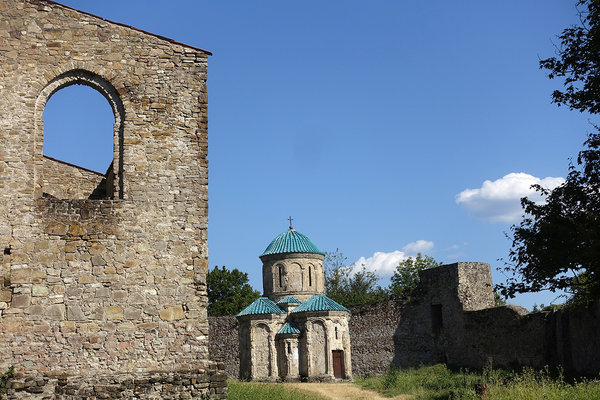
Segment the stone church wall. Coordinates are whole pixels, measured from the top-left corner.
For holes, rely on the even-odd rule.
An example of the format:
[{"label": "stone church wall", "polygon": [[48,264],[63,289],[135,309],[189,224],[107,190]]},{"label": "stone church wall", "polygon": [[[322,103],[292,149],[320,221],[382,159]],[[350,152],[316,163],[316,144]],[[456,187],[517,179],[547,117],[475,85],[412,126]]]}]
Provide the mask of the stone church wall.
[{"label": "stone church wall", "polygon": [[[479,298],[488,306],[486,277],[489,273],[489,265],[478,263],[460,263],[429,270],[415,298],[409,303],[389,301],[371,305],[351,308],[350,330],[353,372],[355,376],[384,373],[390,366],[405,368],[438,363],[446,363],[453,366],[480,369],[490,362],[497,367],[524,365],[540,368],[546,365],[562,365],[565,369],[584,374],[597,375],[600,371],[600,301],[591,307],[552,312],[527,313],[525,309],[511,305],[499,307],[480,308],[473,300]],[[237,358],[237,336],[234,316],[209,317],[211,337],[217,339],[210,343],[210,356],[225,362],[228,376],[237,377],[239,365]],[[443,321],[438,329],[432,322],[432,298],[434,304],[441,304]],[[459,292],[455,288],[467,285],[480,293]],[[470,300],[466,303],[470,310],[464,311],[460,297]],[[483,285],[478,290],[476,278],[482,280]]]},{"label": "stone church wall", "polygon": [[105,181],[105,174],[96,172],[67,163],[47,157],[43,157],[43,192],[52,197],[60,199],[88,199],[97,189],[102,182]]},{"label": "stone church wall", "polygon": [[[8,398],[48,398],[48,392],[67,400],[94,395],[115,398],[102,390],[129,393],[126,398],[154,398],[161,392],[168,398],[189,398],[184,387],[217,397],[225,397],[224,375],[209,358],[206,287],[207,259],[207,99],[206,90],[207,52],[43,0],[0,0],[0,215],[0,371],[14,365],[18,373],[8,389]],[[42,195],[50,184],[60,186],[43,154],[43,123],[41,117],[47,100],[55,91],[72,84],[86,84],[104,95],[115,113],[114,146],[114,176],[104,200],[56,198]],[[88,192],[89,186],[83,177],[55,190]]]}]

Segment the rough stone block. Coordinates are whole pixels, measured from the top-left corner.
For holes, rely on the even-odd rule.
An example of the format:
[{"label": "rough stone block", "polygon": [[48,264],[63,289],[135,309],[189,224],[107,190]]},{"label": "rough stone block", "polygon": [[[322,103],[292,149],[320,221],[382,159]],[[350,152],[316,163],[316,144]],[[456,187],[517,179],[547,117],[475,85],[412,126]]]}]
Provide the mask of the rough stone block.
[{"label": "rough stone block", "polygon": [[121,307],[113,306],[108,306],[110,307],[106,307],[105,315],[106,315],[107,320],[122,320],[123,318],[123,310]]},{"label": "rough stone block", "polygon": [[64,320],[65,318],[65,308],[64,304],[53,304],[55,305],[48,306],[45,314],[49,320]]},{"label": "rough stone block", "polygon": [[44,297],[48,296],[50,291],[48,287],[43,285],[33,285],[32,290],[32,296],[35,297]]},{"label": "rough stone block", "polygon": [[183,319],[185,318],[185,314],[183,310],[182,306],[176,306],[172,307],[167,307],[159,311],[159,315],[162,320],[167,321],[171,321]]},{"label": "rough stone block", "polygon": [[31,302],[31,296],[28,294],[20,294],[16,295],[12,295],[12,307],[17,308],[26,308],[30,306]]},{"label": "rough stone block", "polygon": [[86,318],[80,306],[74,305],[72,306],[70,305],[66,307],[67,313],[67,320],[72,321],[84,321]]}]

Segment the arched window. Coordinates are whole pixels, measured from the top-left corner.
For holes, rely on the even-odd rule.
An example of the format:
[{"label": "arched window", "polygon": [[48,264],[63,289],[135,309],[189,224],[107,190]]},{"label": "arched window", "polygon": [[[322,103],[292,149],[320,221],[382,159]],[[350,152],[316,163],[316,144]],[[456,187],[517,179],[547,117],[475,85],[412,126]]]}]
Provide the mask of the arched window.
[{"label": "arched window", "polygon": [[82,70],[72,70],[62,74],[51,80],[41,92],[36,102],[36,136],[43,154],[37,153],[42,162],[35,165],[36,184],[44,196],[66,199],[100,199],[123,198],[122,159],[124,108],[117,90],[105,79],[91,72]]},{"label": "arched window", "polygon": [[72,85],[56,91],[47,102],[43,113],[44,129],[43,155],[104,174],[113,161],[113,127],[115,120],[111,107],[105,98],[96,90],[84,85]]},{"label": "arched window", "polygon": [[308,269],[309,275],[308,273],[309,281],[309,287],[312,286],[312,266],[309,266],[309,271]]}]

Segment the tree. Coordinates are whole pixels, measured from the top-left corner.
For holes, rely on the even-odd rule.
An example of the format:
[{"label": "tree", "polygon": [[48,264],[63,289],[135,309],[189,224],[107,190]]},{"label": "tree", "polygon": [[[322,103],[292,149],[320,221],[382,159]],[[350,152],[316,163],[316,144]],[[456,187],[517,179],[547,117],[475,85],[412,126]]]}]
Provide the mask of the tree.
[{"label": "tree", "polygon": [[389,288],[390,296],[396,300],[408,299],[417,286],[420,280],[419,276],[419,272],[425,269],[437,267],[443,264],[442,263],[429,256],[418,253],[416,258],[410,257],[399,263],[391,279],[391,283]]},{"label": "tree", "polygon": [[565,183],[551,191],[536,185],[535,190],[547,197],[545,203],[540,204],[526,198],[520,200],[527,214],[520,224],[512,226],[513,242],[509,256],[510,264],[504,269],[512,274],[505,284],[498,285],[498,289],[503,296],[512,297],[517,293],[545,290],[564,290],[573,294],[576,300],[594,298],[600,296],[600,134],[591,134],[586,143],[587,149],[580,152],[577,161],[579,169],[572,165]]},{"label": "tree", "polygon": [[[537,192],[547,197],[545,203],[540,204],[526,198],[520,200],[527,215],[520,224],[511,226],[513,243],[505,270],[511,274],[506,283],[496,286],[502,295],[512,298],[517,293],[545,290],[565,290],[573,295],[572,302],[587,301],[600,295],[600,134],[595,126],[597,133],[590,133],[577,158],[576,165],[571,162],[565,183],[550,192],[538,185],[534,186]],[[556,90],[552,95],[554,103],[567,105],[572,109],[594,113],[600,112],[600,2],[596,0],[581,0],[579,2],[581,25],[566,28],[560,37],[561,44],[555,57],[540,61],[540,67],[549,70],[549,78],[565,77],[564,91]]]},{"label": "tree", "polygon": [[325,291],[328,297],[341,304],[347,307],[358,305],[371,304],[388,299],[388,295],[387,291],[378,285],[378,275],[371,271],[367,271],[364,266],[358,271],[354,271],[353,268],[345,265],[347,259],[337,248],[335,252],[327,252],[324,259],[325,281]]},{"label": "tree", "polygon": [[216,265],[213,270],[208,272],[207,277],[208,307],[208,313],[210,316],[231,315],[239,312],[255,300],[260,297],[260,293],[252,288],[248,283],[248,274],[240,271],[236,268],[230,271],[224,266],[220,269]]},{"label": "tree", "polygon": [[582,26],[573,26],[565,29],[559,37],[561,43],[557,47],[557,56],[546,59],[540,61],[540,68],[548,70],[548,78],[553,79],[559,77],[564,79],[564,90],[555,90],[552,95],[552,101],[559,105],[566,105],[571,109],[582,111],[587,111],[593,114],[600,113],[600,2],[596,0],[578,0],[577,5]]}]

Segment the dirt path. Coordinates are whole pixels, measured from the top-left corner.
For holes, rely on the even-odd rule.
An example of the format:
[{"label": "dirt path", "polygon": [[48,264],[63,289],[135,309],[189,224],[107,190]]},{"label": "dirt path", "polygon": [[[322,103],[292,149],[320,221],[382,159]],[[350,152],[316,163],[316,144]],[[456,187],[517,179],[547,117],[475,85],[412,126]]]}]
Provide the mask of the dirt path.
[{"label": "dirt path", "polygon": [[397,400],[408,400],[412,399],[412,396],[406,395],[387,398],[382,397],[375,392],[365,390],[354,384],[350,383],[284,383],[285,386],[292,387],[299,390],[314,393],[328,398],[332,400],[341,400],[345,399],[360,400],[388,400],[392,399]]}]

